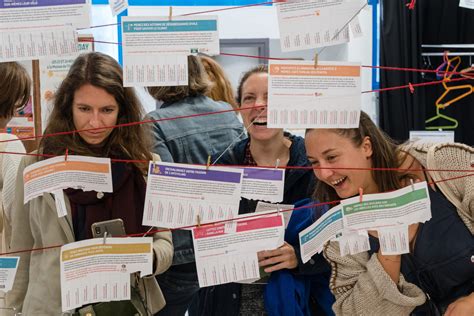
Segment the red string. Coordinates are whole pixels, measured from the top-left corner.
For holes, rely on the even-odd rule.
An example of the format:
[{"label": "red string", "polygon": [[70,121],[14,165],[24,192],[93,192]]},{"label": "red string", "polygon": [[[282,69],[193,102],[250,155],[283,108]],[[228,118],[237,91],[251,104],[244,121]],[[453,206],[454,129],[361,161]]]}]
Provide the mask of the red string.
[{"label": "red string", "polygon": [[[341,199],[328,202],[322,202],[310,204],[295,208],[275,211],[266,214],[275,214],[292,211],[298,211],[302,209],[312,208],[316,207],[340,203]],[[176,228],[152,230],[146,233],[129,234],[119,237],[141,237],[145,235],[151,235],[157,233],[169,231],[173,231],[183,229],[188,229],[197,227],[197,225],[189,225]],[[0,253],[0,256],[17,254],[22,253],[38,251],[51,249],[58,248],[63,246],[63,244],[57,245],[30,249],[8,252]],[[437,181],[428,182],[428,185],[444,182],[469,176],[473,175],[465,175],[461,176],[439,180]],[[223,223],[234,221],[236,219],[225,219],[204,224],[201,224],[201,226],[213,225]],[[256,213],[245,218],[252,218],[257,217],[262,215],[260,214]]]},{"label": "red string", "polygon": [[[410,88],[410,87],[409,83],[408,85],[397,86],[393,87],[383,88],[374,90],[366,91],[361,92],[363,93],[367,93],[380,92],[396,90],[408,88]],[[444,79],[440,80],[428,82],[415,84],[412,84],[412,87],[425,86],[434,85],[442,83]],[[468,78],[456,78],[454,79],[449,80],[451,81],[459,81],[468,80]]]},{"label": "red string", "polygon": [[[216,9],[203,11],[199,11],[180,15],[176,15],[179,16],[188,16],[201,14],[206,13],[216,12],[223,11],[239,9],[250,7],[268,5],[282,2],[286,2],[284,1],[268,1],[270,2],[265,2],[246,5],[238,6],[234,6],[226,8]],[[94,28],[98,28],[112,26],[116,26],[119,24],[117,23],[113,23],[109,24],[105,24],[101,25],[91,26],[87,28],[79,28],[76,30],[85,30]]]},{"label": "red string", "polygon": [[[0,141],[0,143],[7,142],[23,140],[33,140],[42,138],[73,134],[87,131],[91,131],[122,127],[138,125],[143,124],[154,123],[162,121],[166,121],[173,120],[196,117],[203,116],[219,114],[228,112],[232,112],[263,108],[266,106],[253,106],[255,107],[250,107],[233,109],[211,112],[200,113],[196,114],[172,117],[153,120],[149,120],[134,122],[120,124],[109,126],[79,130],[66,131],[48,134],[25,137],[18,138],[14,139],[9,139]],[[366,91],[362,91],[361,93],[367,93],[389,91],[407,88],[411,85],[401,85],[403,86],[398,86]],[[412,84],[412,87],[419,86],[425,86],[438,84],[443,82],[443,80],[437,80],[439,81],[434,81],[416,84]],[[456,81],[469,80],[469,78],[462,77],[449,80],[452,82]]]},{"label": "red string", "polygon": [[[324,170],[328,169],[335,170],[344,170],[367,171],[393,171],[406,172],[410,171],[415,172],[419,171],[434,172],[449,172],[470,173],[474,173],[474,169],[437,169],[415,168],[384,168],[380,167],[376,168],[348,167],[324,167],[302,166],[279,166],[278,169],[286,169],[309,170]],[[33,153],[12,152],[0,151],[0,154],[8,154],[41,157],[49,158],[58,157],[58,155]],[[140,160],[118,159],[112,158],[110,162],[119,163],[149,163],[149,160]],[[250,167],[247,165],[230,165],[216,164],[212,167],[244,168]],[[252,166],[252,168],[272,169],[276,166]],[[189,166],[207,166],[204,164],[186,164]],[[474,167],[474,165],[470,166]]]},{"label": "red string", "polygon": [[25,137],[14,139],[2,140],[0,143],[4,142],[8,142],[22,140],[29,140],[49,137],[79,133],[87,131],[91,131],[116,128],[145,124],[173,120],[182,119],[196,117],[219,114],[230,112],[235,112],[255,109],[264,108],[267,106],[255,106],[253,107],[249,107],[233,109],[202,113],[187,115],[151,120],[147,120],[135,122],[132,122],[102,127],[85,129],[60,132],[41,135]]},{"label": "red string", "polygon": [[[362,68],[372,68],[385,70],[396,71],[416,72],[425,73],[439,73],[449,75],[460,75],[465,73],[460,72],[452,71],[454,72],[446,71],[442,71],[430,69],[426,69],[405,67],[380,66],[366,65],[361,65]],[[289,58],[270,57],[255,55],[246,54],[222,53],[218,54],[221,56],[240,57],[257,59],[272,60],[281,60],[285,61],[286,60],[290,61],[295,59]],[[82,41],[87,42],[92,42],[117,45],[123,45],[119,42],[115,42],[95,40],[87,38]]]}]

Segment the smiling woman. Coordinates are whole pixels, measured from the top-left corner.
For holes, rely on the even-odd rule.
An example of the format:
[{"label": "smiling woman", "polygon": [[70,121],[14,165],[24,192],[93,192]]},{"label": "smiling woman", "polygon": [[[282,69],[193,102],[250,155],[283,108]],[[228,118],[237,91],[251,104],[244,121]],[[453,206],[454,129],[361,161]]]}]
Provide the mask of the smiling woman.
[{"label": "smiling woman", "polygon": [[[371,250],[353,255],[341,256],[339,241],[331,240],[324,250],[325,256],[331,264],[332,270],[330,286],[337,300],[333,306],[336,315],[445,315],[449,316],[474,315],[474,266],[471,261],[474,250],[473,233],[474,177],[460,177],[459,172],[448,171],[453,169],[468,170],[474,153],[474,148],[460,144],[443,144],[431,147],[408,144],[399,147],[374,124],[366,113],[362,112],[359,127],[352,129],[313,129],[306,132],[306,147],[309,160],[315,168],[315,175],[319,180],[315,194],[321,201],[333,201],[357,195],[361,187],[364,194],[392,191],[409,184],[409,180],[428,181],[439,179],[439,183],[429,185],[429,192],[431,203],[431,218],[428,222],[411,224],[407,229],[410,252],[402,255],[385,255],[380,250],[377,231],[368,231]],[[395,168],[417,170],[406,171]],[[441,173],[440,169],[449,170]]]},{"label": "smiling woman", "polygon": [[[200,290],[199,315],[258,315],[309,314],[310,290],[303,290],[309,281],[320,277],[320,283],[311,288],[311,295],[317,303],[310,306],[318,308],[320,313],[325,309],[326,315],[331,315],[330,306],[332,299],[325,278],[329,270],[326,263],[322,262],[318,267],[318,272],[303,277],[302,271],[307,269],[299,259],[297,242],[287,234],[283,245],[276,249],[269,249],[258,253],[259,265],[269,275],[255,284],[227,284]],[[308,166],[303,138],[285,132],[281,129],[272,129],[267,127],[268,71],[267,66],[262,65],[250,70],[243,75],[237,90],[237,104],[244,109],[241,113],[249,137],[237,143],[222,154],[213,155],[212,161],[219,165],[274,166]],[[314,184],[314,179],[311,170],[302,168],[290,168],[285,170],[283,204],[293,204],[310,197]],[[304,228],[302,222],[308,218],[309,222],[311,217],[309,213],[300,212],[289,221],[287,231],[298,231]],[[258,201],[241,198],[239,214],[255,212]],[[303,284],[296,292],[290,284]],[[327,293],[328,300],[322,304],[324,293]],[[277,282],[286,277],[289,283]],[[316,290],[321,295],[316,295]]]}]

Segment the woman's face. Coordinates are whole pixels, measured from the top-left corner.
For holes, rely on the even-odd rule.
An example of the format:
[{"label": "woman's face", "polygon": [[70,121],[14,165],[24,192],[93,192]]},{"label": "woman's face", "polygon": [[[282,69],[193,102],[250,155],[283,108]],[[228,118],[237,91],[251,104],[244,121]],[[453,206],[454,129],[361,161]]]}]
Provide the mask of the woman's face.
[{"label": "woman's face", "polygon": [[346,170],[337,168],[372,168],[372,145],[369,137],[364,138],[362,144],[358,147],[348,138],[337,134],[334,130],[326,129],[318,129],[307,132],[305,139],[305,144],[308,157],[313,167],[319,167],[325,169],[313,169],[317,178],[333,188],[339,197],[343,199],[351,197],[359,193],[359,188],[363,189],[364,194],[378,192],[377,186],[373,178],[371,170]]},{"label": "woman's face", "polygon": [[112,131],[112,128],[100,129],[101,127],[116,125],[119,111],[119,107],[113,95],[110,94],[103,89],[87,84],[75,91],[72,109],[74,126],[78,130],[97,128],[99,129],[95,130],[79,132],[79,134],[85,142],[91,145],[100,145],[105,141]]},{"label": "woman's face", "polygon": [[[242,86],[242,94],[240,102],[242,109],[258,106],[264,106],[264,108],[245,110],[240,112],[244,122],[244,126],[248,127],[247,130],[252,139],[267,140],[272,138],[283,131],[280,129],[271,129],[267,128],[267,110],[268,88],[268,73],[256,73],[249,76]],[[251,121],[253,123],[250,127]]]}]

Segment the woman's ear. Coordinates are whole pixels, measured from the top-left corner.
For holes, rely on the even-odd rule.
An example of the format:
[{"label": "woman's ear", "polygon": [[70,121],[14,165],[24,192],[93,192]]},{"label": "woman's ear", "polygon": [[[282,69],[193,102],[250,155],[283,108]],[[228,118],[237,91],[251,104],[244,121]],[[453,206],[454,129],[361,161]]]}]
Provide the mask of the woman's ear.
[{"label": "woman's ear", "polygon": [[373,153],[372,144],[371,140],[369,136],[365,136],[362,142],[362,149],[365,155],[366,155],[366,159],[370,159],[371,158]]}]

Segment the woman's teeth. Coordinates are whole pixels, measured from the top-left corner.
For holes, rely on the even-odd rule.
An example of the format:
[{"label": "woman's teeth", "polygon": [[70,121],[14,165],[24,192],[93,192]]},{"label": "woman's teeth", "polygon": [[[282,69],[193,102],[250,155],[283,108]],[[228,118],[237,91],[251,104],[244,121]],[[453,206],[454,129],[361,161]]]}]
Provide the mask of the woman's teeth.
[{"label": "woman's teeth", "polygon": [[335,181],[334,181],[330,183],[334,186],[337,186],[341,184],[347,177],[343,177]]},{"label": "woman's teeth", "polygon": [[267,120],[265,119],[256,119],[258,120],[254,120],[253,123],[253,124],[262,126],[263,125],[267,125]]}]

